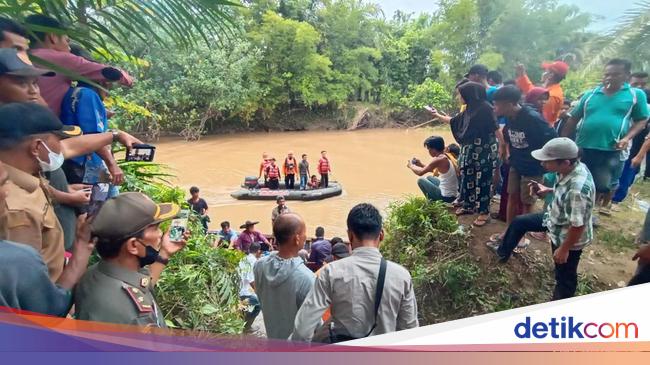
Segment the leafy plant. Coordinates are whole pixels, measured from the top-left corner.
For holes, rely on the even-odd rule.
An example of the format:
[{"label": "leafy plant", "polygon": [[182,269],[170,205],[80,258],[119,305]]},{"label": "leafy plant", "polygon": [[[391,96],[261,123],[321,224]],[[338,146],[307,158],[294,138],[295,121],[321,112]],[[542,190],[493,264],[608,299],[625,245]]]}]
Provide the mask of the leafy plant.
[{"label": "leafy plant", "polygon": [[[243,331],[244,323],[239,298],[239,277],[237,271],[238,264],[243,257],[242,253],[238,251],[212,247],[215,237],[204,232],[199,217],[194,214],[190,216],[188,228],[192,233],[186,247],[171,258],[157,285],[157,301],[166,317],[167,326],[226,334],[238,334]],[[121,162],[120,166],[125,173],[125,183],[121,190],[143,192],[157,202],[174,203],[188,208],[183,190],[168,183],[166,179],[172,175],[168,173],[165,166],[150,162]],[[167,229],[168,221],[166,226],[160,226],[163,230]]]},{"label": "leafy plant", "polygon": [[[422,324],[428,324],[513,308],[546,300],[545,290],[524,290],[517,281],[518,277],[507,270],[489,263],[481,263],[468,247],[471,236],[460,228],[456,219],[441,202],[433,202],[417,197],[394,203],[390,206],[385,226],[386,237],[380,249],[386,257],[403,265],[411,272]],[[544,286],[548,286],[552,281],[548,268],[544,265],[532,260],[526,269]]]}]

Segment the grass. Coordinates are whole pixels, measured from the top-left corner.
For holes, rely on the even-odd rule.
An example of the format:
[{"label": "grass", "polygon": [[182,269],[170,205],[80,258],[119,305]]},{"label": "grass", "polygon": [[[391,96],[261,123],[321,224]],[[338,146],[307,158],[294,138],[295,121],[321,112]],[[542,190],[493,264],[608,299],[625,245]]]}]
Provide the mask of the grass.
[{"label": "grass", "polygon": [[629,249],[636,249],[635,239],[635,235],[623,231],[617,230],[612,230],[605,228],[601,228],[596,231],[596,237],[598,244],[599,244],[607,248],[611,251],[620,252]]}]

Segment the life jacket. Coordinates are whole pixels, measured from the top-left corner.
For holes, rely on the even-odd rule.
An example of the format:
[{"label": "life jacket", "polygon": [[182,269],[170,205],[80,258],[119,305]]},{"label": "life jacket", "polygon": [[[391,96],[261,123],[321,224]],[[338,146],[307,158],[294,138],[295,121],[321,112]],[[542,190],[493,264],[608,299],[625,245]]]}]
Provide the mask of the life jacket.
[{"label": "life jacket", "polygon": [[277,166],[269,165],[266,170],[268,178],[271,179],[278,179],[280,174],[279,168]]},{"label": "life jacket", "polygon": [[294,157],[291,161],[287,158],[285,158],[284,165],[284,171],[285,175],[288,174],[295,174],[296,160]]},{"label": "life jacket", "polygon": [[322,174],[326,174],[328,173],[330,168],[329,161],[327,158],[321,158],[319,162],[319,172]]}]

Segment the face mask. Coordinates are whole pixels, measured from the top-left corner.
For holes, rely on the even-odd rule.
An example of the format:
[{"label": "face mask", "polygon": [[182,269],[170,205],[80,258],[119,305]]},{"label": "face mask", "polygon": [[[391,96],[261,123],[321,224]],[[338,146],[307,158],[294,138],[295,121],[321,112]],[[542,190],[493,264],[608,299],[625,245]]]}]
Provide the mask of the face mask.
[{"label": "face mask", "polygon": [[48,152],[49,164],[39,159],[41,158],[36,157],[42,172],[49,172],[54,171],[60,168],[63,164],[65,159],[62,153],[55,153],[50,150],[46,143],[40,141]]},{"label": "face mask", "polygon": [[159,255],[159,251],[155,249],[151,246],[145,244],[138,240],[139,243],[142,244],[145,248],[145,256],[143,257],[138,257],[139,261],[140,267],[143,267],[154,263],[158,257]]}]

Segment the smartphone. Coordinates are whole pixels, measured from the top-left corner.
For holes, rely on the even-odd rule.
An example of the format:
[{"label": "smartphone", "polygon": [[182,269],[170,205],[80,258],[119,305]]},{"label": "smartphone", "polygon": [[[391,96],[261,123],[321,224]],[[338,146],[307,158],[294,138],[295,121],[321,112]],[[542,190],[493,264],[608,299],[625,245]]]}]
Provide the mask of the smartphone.
[{"label": "smartphone", "polygon": [[179,242],[183,240],[183,236],[187,229],[188,220],[189,216],[189,210],[181,210],[179,214],[178,218],[173,219],[170,226],[170,241],[175,242]]},{"label": "smartphone", "polygon": [[96,216],[99,211],[103,205],[109,197],[109,195],[111,184],[107,183],[97,183],[90,188],[91,192],[90,201],[88,205],[87,212],[89,218]]},{"label": "smartphone", "polygon": [[151,145],[145,144],[134,144],[128,152],[126,156],[126,161],[142,161],[149,162],[153,161],[156,147]]}]

